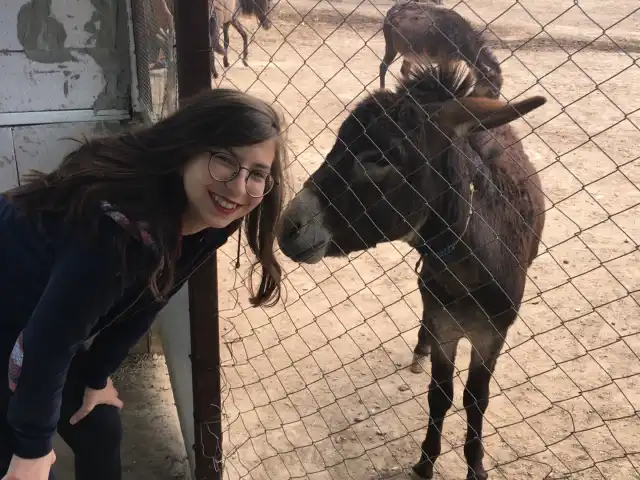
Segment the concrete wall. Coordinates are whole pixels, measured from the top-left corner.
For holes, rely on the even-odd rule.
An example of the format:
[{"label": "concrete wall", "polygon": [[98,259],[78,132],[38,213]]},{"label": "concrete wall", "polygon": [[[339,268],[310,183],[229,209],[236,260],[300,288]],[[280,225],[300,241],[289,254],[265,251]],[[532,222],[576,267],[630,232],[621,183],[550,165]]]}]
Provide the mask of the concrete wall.
[{"label": "concrete wall", "polygon": [[0,191],[3,191],[16,185],[17,185],[17,168],[15,154],[13,145],[12,130],[9,128],[0,128]]},{"label": "concrete wall", "polygon": [[128,110],[131,96],[130,88],[131,82],[127,20],[127,11],[124,1],[80,0],[0,0],[0,112],[17,112],[78,109],[103,110],[117,109]]},{"label": "concrete wall", "polygon": [[120,121],[130,118],[131,93],[131,76],[128,19],[124,1],[111,2],[95,0],[0,0],[0,191],[16,185],[20,176],[33,167],[47,171],[55,167],[74,144],[60,139],[66,136],[94,135],[121,128]]},{"label": "concrete wall", "polygon": [[190,356],[191,350],[188,285],[186,283],[171,299],[159,313],[156,321],[162,340],[165,358],[169,374],[186,450],[191,470],[193,474],[195,466],[195,455],[193,450],[194,438],[193,405],[192,373]]}]

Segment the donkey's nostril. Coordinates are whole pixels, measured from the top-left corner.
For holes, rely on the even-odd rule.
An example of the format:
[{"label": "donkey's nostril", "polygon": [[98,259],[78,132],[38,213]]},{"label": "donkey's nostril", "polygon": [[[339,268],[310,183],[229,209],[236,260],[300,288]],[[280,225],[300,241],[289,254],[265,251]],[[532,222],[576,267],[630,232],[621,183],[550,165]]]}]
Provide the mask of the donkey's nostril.
[{"label": "donkey's nostril", "polygon": [[283,237],[287,239],[295,239],[299,235],[304,226],[301,220],[296,218],[297,219],[289,219],[285,224],[283,231]]}]

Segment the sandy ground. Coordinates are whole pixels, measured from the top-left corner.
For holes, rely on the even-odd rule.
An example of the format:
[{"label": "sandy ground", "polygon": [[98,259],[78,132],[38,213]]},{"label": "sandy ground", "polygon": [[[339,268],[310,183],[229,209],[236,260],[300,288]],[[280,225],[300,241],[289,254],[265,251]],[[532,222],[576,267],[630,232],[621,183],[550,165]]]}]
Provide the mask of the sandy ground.
[{"label": "sandy ground", "polygon": [[[543,94],[550,102],[514,124],[541,174],[549,208],[541,253],[532,267],[520,319],[511,329],[491,385],[492,396],[485,422],[486,465],[492,478],[523,479],[561,478],[638,480],[640,465],[640,309],[637,302],[640,283],[639,225],[640,123],[640,11],[635,0],[521,0],[471,0],[455,8],[477,25],[488,26],[490,43],[503,64],[505,98]],[[287,298],[272,309],[250,309],[243,280],[250,260],[243,254],[241,270],[234,270],[236,239],[226,244],[219,258],[221,308],[224,323],[225,433],[226,478],[262,479],[342,479],[407,478],[406,469],[417,460],[426,429],[428,372],[413,375],[408,369],[422,307],[413,270],[416,256],[405,244],[386,244],[346,259],[332,259],[313,266],[299,266],[280,257],[287,273]],[[285,111],[290,127],[292,193],[322,161],[350,104],[378,86],[378,67],[384,47],[380,27],[389,3],[284,1],[277,4],[271,31],[256,31],[253,19],[242,20],[253,34],[248,67],[243,67],[234,51],[230,57],[233,66],[214,84],[239,88],[276,102]],[[465,428],[461,401],[470,349],[464,343],[458,356],[454,407],[445,423],[438,479],[460,479],[466,474],[462,452]],[[387,74],[387,87],[392,89],[399,62]],[[240,37],[231,29],[231,47],[240,50]]]},{"label": "sandy ground", "polygon": [[[122,411],[124,434],[122,450],[123,480],[189,480],[188,464],[164,357],[160,355],[136,355],[131,356],[125,363],[114,378],[114,382],[125,405]],[[58,436],[54,444],[57,457],[55,468],[58,480],[73,480],[73,456],[70,450]]]}]

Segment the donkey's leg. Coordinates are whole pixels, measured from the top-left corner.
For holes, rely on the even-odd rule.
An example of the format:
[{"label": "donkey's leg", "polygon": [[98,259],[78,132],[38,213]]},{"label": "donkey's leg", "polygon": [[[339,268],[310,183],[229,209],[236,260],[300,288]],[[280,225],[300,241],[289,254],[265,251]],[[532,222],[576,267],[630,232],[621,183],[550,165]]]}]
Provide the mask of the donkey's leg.
[{"label": "donkey's leg", "polygon": [[397,55],[397,52],[393,43],[393,40],[389,33],[385,32],[385,53],[383,58],[380,64],[379,70],[380,82],[380,89],[385,89],[385,78],[388,68],[395,59]]},{"label": "donkey's leg", "polygon": [[380,64],[379,70],[380,80],[380,89],[385,89],[385,77],[388,70],[389,65],[393,62],[396,56],[396,52],[388,48]]},{"label": "donkey's leg", "polygon": [[441,345],[434,339],[431,343],[431,352],[432,378],[429,388],[428,396],[429,410],[429,422],[426,437],[421,447],[422,451],[419,462],[413,466],[413,472],[423,479],[429,479],[433,477],[434,464],[441,452],[441,434],[445,416],[452,404],[453,392],[453,377],[456,352],[459,339],[453,340]]},{"label": "donkey's leg", "polygon": [[483,339],[479,334],[477,339],[472,336],[472,350],[469,373],[463,396],[463,403],[467,417],[467,431],[464,452],[468,467],[467,480],[486,480],[488,477],[483,465],[483,447],[482,443],[484,414],[489,404],[489,386],[491,377],[495,368],[497,359],[503,345],[506,332],[499,333],[495,331],[487,332]]},{"label": "donkey's leg", "polygon": [[213,78],[216,79],[218,78],[218,74],[215,63],[215,56],[213,50],[212,52],[211,50],[210,55],[211,73]]},{"label": "donkey's leg", "polygon": [[429,355],[434,336],[435,327],[433,323],[433,316],[435,312],[430,306],[436,302],[431,291],[424,282],[420,275],[417,281],[423,304],[423,312],[419,330],[417,343],[414,348],[412,364],[410,370],[414,373],[420,373],[424,371],[424,367],[425,357]]},{"label": "donkey's leg", "polygon": [[223,54],[223,50],[220,44],[219,33],[219,24],[217,14],[214,10],[210,15],[209,20],[209,31],[210,43],[211,47],[215,52],[219,54]]},{"label": "donkey's leg", "polygon": [[430,351],[430,342],[431,336],[428,331],[428,328],[425,323],[425,318],[422,319],[418,333],[418,340],[413,352],[413,359],[410,371],[414,373],[422,373],[424,370],[424,363],[425,357],[429,355]]},{"label": "donkey's leg", "polygon": [[244,66],[248,66],[248,35],[246,31],[242,25],[235,17],[232,21],[233,26],[242,38],[243,42],[243,46],[242,61]]},{"label": "donkey's leg", "polygon": [[217,18],[214,13],[210,16],[209,20],[209,24],[210,50],[210,55],[211,73],[214,79],[218,79],[218,75],[215,64],[215,56],[214,52],[218,51],[220,54],[222,51],[219,44]]},{"label": "donkey's leg", "polygon": [[394,33],[393,35],[394,27],[385,19],[383,26],[383,33],[385,44],[385,53],[379,67],[380,85],[380,89],[385,89],[385,78],[388,68],[395,59],[398,53],[394,40]]},{"label": "donkey's leg", "polygon": [[407,77],[409,74],[411,70],[412,63],[405,57],[401,66],[400,72],[403,77]]},{"label": "donkey's leg", "polygon": [[223,25],[223,47],[224,51],[223,56],[223,64],[224,68],[228,68],[229,66],[228,56],[229,40],[229,29],[230,23],[234,22],[232,21],[233,22],[228,22]]}]

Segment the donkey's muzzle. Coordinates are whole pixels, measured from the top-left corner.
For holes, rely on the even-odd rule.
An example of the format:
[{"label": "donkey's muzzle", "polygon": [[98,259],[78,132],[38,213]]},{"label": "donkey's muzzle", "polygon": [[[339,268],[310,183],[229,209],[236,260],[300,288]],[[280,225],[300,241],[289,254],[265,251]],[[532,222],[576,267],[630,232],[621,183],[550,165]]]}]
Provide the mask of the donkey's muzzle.
[{"label": "donkey's muzzle", "polygon": [[317,196],[307,189],[303,189],[291,202],[284,211],[282,219],[282,227],[278,237],[278,243],[283,253],[293,261],[308,263],[316,263],[322,259],[331,241],[331,234],[324,228],[322,220],[322,206]]}]

